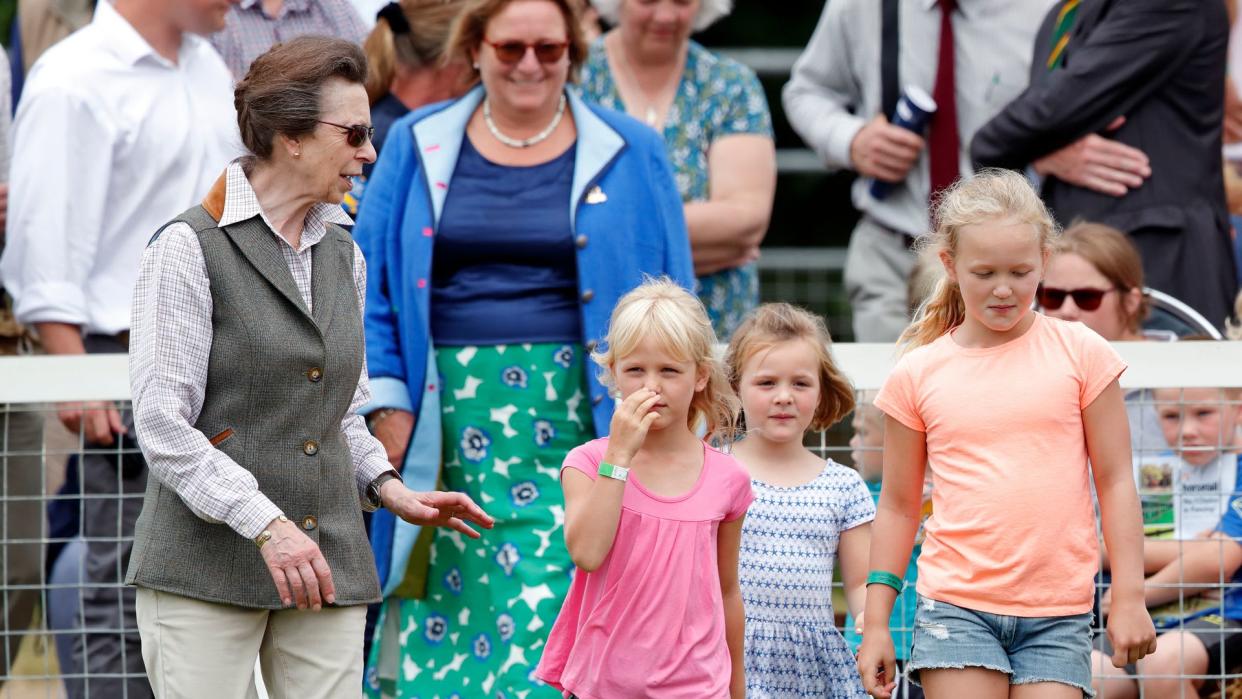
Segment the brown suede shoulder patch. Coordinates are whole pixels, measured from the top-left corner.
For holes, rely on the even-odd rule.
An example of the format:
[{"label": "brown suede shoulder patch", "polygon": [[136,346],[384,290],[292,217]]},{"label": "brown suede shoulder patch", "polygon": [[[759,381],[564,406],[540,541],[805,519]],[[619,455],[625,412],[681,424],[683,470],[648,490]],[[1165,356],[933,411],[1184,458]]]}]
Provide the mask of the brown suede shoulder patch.
[{"label": "brown suede shoulder patch", "polygon": [[221,218],[224,210],[226,190],[227,173],[223,173],[216,181],[207,195],[204,199],[201,204],[205,210],[212,218],[218,222]]}]

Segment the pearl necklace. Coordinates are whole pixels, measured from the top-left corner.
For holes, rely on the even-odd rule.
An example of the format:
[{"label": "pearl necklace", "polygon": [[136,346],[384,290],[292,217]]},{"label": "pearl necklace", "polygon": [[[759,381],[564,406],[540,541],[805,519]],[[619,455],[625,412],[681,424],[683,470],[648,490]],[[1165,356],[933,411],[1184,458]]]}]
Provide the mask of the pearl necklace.
[{"label": "pearl necklace", "polygon": [[537,144],[547,139],[553,132],[559,124],[563,116],[567,100],[562,92],[558,105],[556,113],[548,126],[534,136],[524,139],[516,139],[506,135],[499,130],[492,118],[489,98],[485,98],[483,105],[483,115],[485,124],[491,134],[504,145],[515,148],[526,148]]}]

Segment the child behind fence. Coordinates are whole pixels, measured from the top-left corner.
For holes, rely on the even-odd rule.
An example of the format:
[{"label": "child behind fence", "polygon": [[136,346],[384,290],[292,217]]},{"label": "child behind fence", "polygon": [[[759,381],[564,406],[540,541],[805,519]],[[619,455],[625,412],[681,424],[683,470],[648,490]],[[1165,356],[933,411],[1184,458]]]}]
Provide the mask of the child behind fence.
[{"label": "child behind fence", "polygon": [[[1143,595],[1160,632],[1155,653],[1137,663],[1116,670],[1102,661],[1111,648],[1099,638],[1092,665],[1097,671],[1096,688],[1107,699],[1138,699],[1140,684],[1145,699],[1168,699],[1197,696],[1205,677],[1237,674],[1242,668],[1242,548],[1235,539],[1242,536],[1242,437],[1237,430],[1242,423],[1242,389],[1200,388],[1162,388],[1152,391],[1161,429],[1172,451],[1164,457],[1140,459],[1137,474],[1149,534],[1164,532],[1164,538],[1148,539],[1144,548],[1145,570],[1149,573]],[[1110,612],[1111,592],[1104,593],[1100,613]]]},{"label": "child behind fence", "polygon": [[[851,423],[853,434],[850,440],[851,458],[867,485],[874,502],[878,503],[881,487],[885,414],[873,405],[877,392],[873,390],[860,392]],[[925,533],[920,525],[905,573],[903,589],[895,602],[890,621],[890,627],[897,663],[897,675],[903,676],[911,648],[917,601],[916,585],[917,579],[917,560],[922,548]],[[843,634],[852,651],[856,652],[862,640],[860,620],[850,615],[846,618]],[[925,475],[922,506],[920,514],[922,523],[930,516],[932,507],[930,471]],[[903,699],[922,699],[923,693],[917,685],[903,681],[894,696]]]}]

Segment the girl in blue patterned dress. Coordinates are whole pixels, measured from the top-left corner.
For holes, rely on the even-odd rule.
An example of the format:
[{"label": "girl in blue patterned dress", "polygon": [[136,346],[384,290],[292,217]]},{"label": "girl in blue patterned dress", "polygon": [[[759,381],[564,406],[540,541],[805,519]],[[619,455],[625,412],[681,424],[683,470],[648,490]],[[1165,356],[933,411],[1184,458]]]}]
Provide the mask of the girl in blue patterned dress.
[{"label": "girl in blue patterned dress", "polygon": [[742,400],[745,434],[732,453],[750,472],[755,499],[744,524],[738,574],[746,612],[745,657],[747,696],[751,699],[781,699],[799,697],[865,697],[851,653],[835,624],[832,596],[834,560],[840,555],[847,603],[857,618],[863,607],[871,523],[876,511],[866,484],[856,471],[817,456],[803,446],[804,432],[829,428],[854,408],[854,391],[828,354],[829,336],[821,318],[782,302],[762,306],[743,322],[731,340],[727,358],[731,379]]}]

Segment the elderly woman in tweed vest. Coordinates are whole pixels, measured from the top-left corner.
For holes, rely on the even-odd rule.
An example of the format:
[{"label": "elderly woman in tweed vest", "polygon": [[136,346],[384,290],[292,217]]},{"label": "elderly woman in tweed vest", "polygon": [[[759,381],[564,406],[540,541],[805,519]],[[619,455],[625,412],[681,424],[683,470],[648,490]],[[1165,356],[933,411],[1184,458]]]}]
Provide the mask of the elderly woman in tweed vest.
[{"label": "elderly woman in tweed vest", "polygon": [[356,410],[369,400],[361,319],[366,265],[351,237],[339,226],[352,224],[339,205],[364,164],[374,161],[363,55],[356,46],[340,40],[306,37],[277,46],[256,61],[234,93],[242,139],[253,155],[231,164],[204,201],[159,231],[144,255],[133,304],[132,377],[135,419],[151,472],[126,581],[139,587],[137,613],[144,658],[157,697],[254,697],[252,669],[260,657],[266,685],[276,696],[321,697],[357,696],[362,683],[362,646],[366,604],[381,596],[361,512],[383,506],[407,521],[446,526],[477,539],[467,520],[488,528],[492,521],[463,493],[416,493],[405,488]]}]

